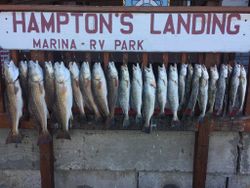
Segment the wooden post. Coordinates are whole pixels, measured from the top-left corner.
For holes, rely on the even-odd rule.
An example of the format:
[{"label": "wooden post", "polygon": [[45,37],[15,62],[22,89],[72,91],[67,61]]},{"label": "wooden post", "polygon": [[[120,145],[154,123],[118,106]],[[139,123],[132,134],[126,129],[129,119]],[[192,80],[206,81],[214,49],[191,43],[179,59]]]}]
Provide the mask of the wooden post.
[{"label": "wooden post", "polygon": [[[47,144],[43,144],[39,145],[40,155],[40,165],[41,183],[41,187],[44,188],[54,188],[54,164],[53,145],[53,138],[51,142]],[[45,52],[41,51],[31,51],[31,57],[33,60],[37,60],[41,62],[44,62],[45,60]],[[53,60],[52,58],[51,60]]]},{"label": "wooden post", "polygon": [[109,59],[109,55],[111,55],[107,52],[104,52],[103,57],[104,69],[106,72],[107,65],[108,67]]},{"label": "wooden post", "polygon": [[168,53],[163,53],[163,63],[165,66],[167,68],[169,60],[169,58]]},{"label": "wooden post", "polygon": [[146,67],[148,64],[148,53],[146,53],[144,52],[142,56],[142,68]]},{"label": "wooden post", "polygon": [[[195,138],[194,157],[193,180],[193,188],[205,188],[206,179],[207,171],[208,154],[209,144],[209,136],[211,128],[212,122],[211,123],[211,118],[207,117],[206,117],[204,121],[200,123],[198,123],[198,132],[195,133]],[[212,63],[209,55],[207,54],[206,53],[205,63],[206,67],[210,67]],[[203,63],[201,62],[205,59],[204,58],[203,54],[199,54],[199,63]]]}]

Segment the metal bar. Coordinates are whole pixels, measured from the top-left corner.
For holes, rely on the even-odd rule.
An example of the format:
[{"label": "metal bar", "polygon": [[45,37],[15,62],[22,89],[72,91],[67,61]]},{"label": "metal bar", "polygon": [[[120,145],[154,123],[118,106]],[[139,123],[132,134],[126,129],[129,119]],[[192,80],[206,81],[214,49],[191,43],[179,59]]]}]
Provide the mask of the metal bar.
[{"label": "metal bar", "polygon": [[99,6],[101,7],[93,6],[76,6],[56,5],[58,6],[52,5],[1,5],[0,7],[0,11],[40,11],[45,12],[43,11],[62,12],[122,12],[120,13],[125,12],[125,13],[130,12],[151,13],[151,12],[164,13],[162,12],[171,13],[204,13],[202,12],[221,13],[225,12],[228,13],[250,13],[250,8],[248,7],[227,7],[205,6],[201,6],[189,7],[185,6],[171,7],[133,7],[115,6],[117,7],[111,6]]},{"label": "metal bar", "polygon": [[[44,188],[54,188],[54,164],[53,145],[53,139],[51,142],[47,144],[43,144],[39,145],[40,155],[40,165],[41,183],[41,187]],[[45,52],[43,51],[31,51],[31,57],[32,59],[36,59],[41,62],[44,62],[45,60]]]}]

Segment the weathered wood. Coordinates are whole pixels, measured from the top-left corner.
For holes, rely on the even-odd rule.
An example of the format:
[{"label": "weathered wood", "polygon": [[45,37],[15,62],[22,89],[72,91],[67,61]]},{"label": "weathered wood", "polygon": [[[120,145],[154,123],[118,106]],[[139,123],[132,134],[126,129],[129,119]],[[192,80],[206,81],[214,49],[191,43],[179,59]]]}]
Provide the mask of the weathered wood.
[{"label": "weathered wood", "polygon": [[123,64],[127,64],[128,62],[128,53],[123,53],[123,61],[122,59],[123,63]]},{"label": "weathered wood", "polygon": [[209,142],[209,135],[211,123],[211,119],[208,117],[206,117],[204,121],[204,122],[199,124],[199,129],[195,136],[195,154],[194,161],[193,180],[193,188],[205,188],[206,179],[207,169],[208,152]]},{"label": "weathered wood", "polygon": [[[41,183],[41,187],[44,188],[54,188],[54,164],[53,145],[53,139],[51,142],[47,144],[43,144],[39,145],[40,155],[40,165]],[[34,59],[38,59],[37,60],[42,62],[45,61],[45,52],[43,51],[31,51],[31,57],[34,57]],[[51,60],[53,60],[52,58]]]},{"label": "weathered wood", "polygon": [[172,7],[125,7],[121,6],[117,7],[111,6],[74,6],[60,5],[56,6],[52,5],[1,5],[0,7],[0,11],[49,11],[56,12],[54,11],[63,12],[80,12],[78,11],[85,12],[126,12],[124,13],[131,12],[137,12],[148,13],[155,12],[160,13],[164,12],[169,13],[202,13],[206,12],[211,13],[224,13],[222,12],[231,13],[250,13],[250,8],[248,7],[222,7],[210,6],[208,7],[204,6],[186,7],[188,6],[182,7],[184,6]]},{"label": "weathered wood", "polygon": [[181,56],[181,63],[183,64],[187,63],[187,53],[182,53]]},{"label": "weathered wood", "polygon": [[106,70],[107,67],[109,62],[109,58],[110,54],[108,52],[104,52],[103,57],[104,69]]},{"label": "weathered wood", "polygon": [[142,58],[142,66],[141,64],[142,68],[143,68],[147,66],[148,64],[148,53],[143,53]]},{"label": "weathered wood", "polygon": [[167,53],[163,53],[163,57],[162,55],[163,59],[163,63],[165,66],[166,68],[168,66],[169,60],[169,54]]}]

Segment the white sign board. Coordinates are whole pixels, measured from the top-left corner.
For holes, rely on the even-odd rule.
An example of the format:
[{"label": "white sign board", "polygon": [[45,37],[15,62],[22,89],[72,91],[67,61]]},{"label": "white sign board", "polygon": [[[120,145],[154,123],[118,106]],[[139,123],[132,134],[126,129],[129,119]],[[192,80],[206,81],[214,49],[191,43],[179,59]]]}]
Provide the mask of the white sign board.
[{"label": "white sign board", "polygon": [[57,12],[0,12],[0,47],[4,49],[43,50],[96,51],[124,51],[138,52],[142,51],[147,52],[239,52],[246,52],[250,51],[250,14],[228,13],[105,13]]}]

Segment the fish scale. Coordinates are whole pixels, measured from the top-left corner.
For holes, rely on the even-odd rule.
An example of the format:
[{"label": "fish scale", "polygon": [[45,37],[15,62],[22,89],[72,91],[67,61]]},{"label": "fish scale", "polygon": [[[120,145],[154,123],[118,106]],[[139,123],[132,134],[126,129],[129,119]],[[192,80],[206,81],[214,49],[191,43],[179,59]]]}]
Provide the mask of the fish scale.
[{"label": "fish scale", "polygon": [[167,76],[166,69],[164,64],[163,63],[161,68],[161,66],[158,66],[158,75],[156,97],[157,95],[157,102],[160,109],[160,114],[161,116],[164,115],[165,108],[167,99]]}]

